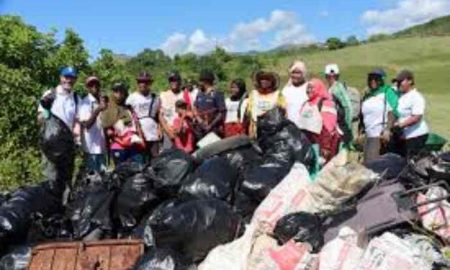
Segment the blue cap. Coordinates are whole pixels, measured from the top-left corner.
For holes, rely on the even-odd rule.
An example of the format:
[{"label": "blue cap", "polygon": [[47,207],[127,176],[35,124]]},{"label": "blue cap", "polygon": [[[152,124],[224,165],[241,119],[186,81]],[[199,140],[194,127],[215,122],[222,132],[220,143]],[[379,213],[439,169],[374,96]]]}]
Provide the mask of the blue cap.
[{"label": "blue cap", "polygon": [[65,67],[61,70],[60,75],[66,77],[77,77],[77,72],[75,68],[68,66],[70,67]]},{"label": "blue cap", "polygon": [[386,77],[386,74],[384,70],[380,68],[377,68],[373,70],[368,74],[370,75],[374,75],[379,76],[383,78]]}]

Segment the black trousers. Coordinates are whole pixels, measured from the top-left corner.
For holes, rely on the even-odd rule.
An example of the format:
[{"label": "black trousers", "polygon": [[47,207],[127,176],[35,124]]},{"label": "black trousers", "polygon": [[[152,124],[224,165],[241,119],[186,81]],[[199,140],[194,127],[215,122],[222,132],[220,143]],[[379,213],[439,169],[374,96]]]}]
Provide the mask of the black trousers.
[{"label": "black trousers", "polygon": [[405,152],[407,159],[410,159],[419,154],[425,148],[426,142],[428,138],[428,133],[424,135],[413,138],[407,139],[405,142]]}]

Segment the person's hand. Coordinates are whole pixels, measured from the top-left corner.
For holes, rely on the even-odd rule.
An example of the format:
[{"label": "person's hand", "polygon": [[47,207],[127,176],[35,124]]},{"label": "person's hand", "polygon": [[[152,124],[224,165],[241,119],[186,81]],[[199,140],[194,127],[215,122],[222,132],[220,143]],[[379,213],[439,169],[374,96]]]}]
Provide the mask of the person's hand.
[{"label": "person's hand", "polygon": [[100,98],[99,106],[97,108],[100,112],[105,110],[106,109],[108,105],[106,100],[103,96],[102,98]]}]

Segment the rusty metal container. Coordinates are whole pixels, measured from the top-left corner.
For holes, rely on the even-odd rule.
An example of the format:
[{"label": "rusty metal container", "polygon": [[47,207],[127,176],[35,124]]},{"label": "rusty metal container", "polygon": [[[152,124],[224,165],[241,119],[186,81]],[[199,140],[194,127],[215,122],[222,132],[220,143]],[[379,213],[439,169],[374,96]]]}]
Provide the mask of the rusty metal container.
[{"label": "rusty metal container", "polygon": [[44,244],[34,247],[32,253],[32,257],[28,269],[31,270],[128,270],[132,268],[136,262],[144,252],[144,243],[140,240],[103,240],[105,241],[81,242],[64,242]]}]

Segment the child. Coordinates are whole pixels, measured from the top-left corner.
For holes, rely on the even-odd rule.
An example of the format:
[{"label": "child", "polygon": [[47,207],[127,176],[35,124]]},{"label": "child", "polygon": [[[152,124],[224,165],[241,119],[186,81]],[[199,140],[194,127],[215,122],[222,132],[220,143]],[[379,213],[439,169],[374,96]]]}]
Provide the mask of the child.
[{"label": "child", "polygon": [[176,110],[178,117],[174,119],[174,129],[175,137],[174,144],[175,148],[180,149],[188,153],[192,153],[194,150],[194,134],[192,126],[192,112],[188,108],[188,104],[183,100],[178,100],[175,104]]},{"label": "child", "polygon": [[225,137],[229,137],[242,134],[245,134],[245,128],[243,122],[248,101],[248,96],[247,94],[245,81],[241,79],[236,79],[232,81],[230,86],[231,94],[230,98],[227,98],[225,102],[227,110],[226,114],[225,125]]},{"label": "child", "polygon": [[140,163],[143,163],[143,156],[138,153],[145,149],[145,144],[143,139],[143,135],[140,131],[138,122],[133,115],[130,109],[124,104],[127,96],[127,91],[123,84],[118,83],[113,86],[111,98],[107,108],[103,113],[102,122],[103,127],[107,130],[110,151],[116,166],[121,163],[127,161],[132,161]]}]

